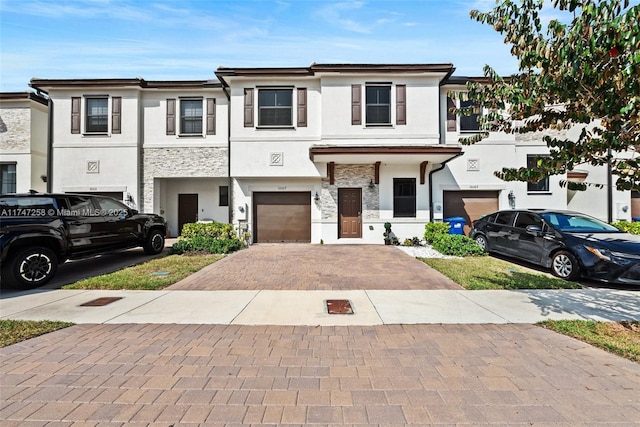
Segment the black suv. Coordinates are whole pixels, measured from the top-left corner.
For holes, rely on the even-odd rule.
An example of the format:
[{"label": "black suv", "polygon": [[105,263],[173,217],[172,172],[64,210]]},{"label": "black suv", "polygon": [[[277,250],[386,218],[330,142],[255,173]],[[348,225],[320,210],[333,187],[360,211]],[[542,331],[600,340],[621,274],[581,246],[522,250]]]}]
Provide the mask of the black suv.
[{"label": "black suv", "polygon": [[163,217],[153,214],[141,214],[115,199],[108,197],[80,194],[55,194],[31,192],[27,194],[8,194],[0,196],[0,258],[2,282],[21,289],[35,288],[45,284],[54,276],[58,265],[68,259],[75,259],[116,250],[142,246],[147,254],[159,254],[165,247],[166,222]]}]

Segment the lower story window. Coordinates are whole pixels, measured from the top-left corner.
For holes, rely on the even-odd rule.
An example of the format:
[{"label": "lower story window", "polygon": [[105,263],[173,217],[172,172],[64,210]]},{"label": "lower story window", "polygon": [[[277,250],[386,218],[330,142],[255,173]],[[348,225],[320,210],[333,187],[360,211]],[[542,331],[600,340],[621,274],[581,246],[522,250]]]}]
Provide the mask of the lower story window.
[{"label": "lower story window", "polygon": [[394,178],[393,182],[394,186],[393,213],[394,217],[416,217],[416,178]]},{"label": "lower story window", "polygon": [[219,206],[229,206],[229,187],[227,186],[220,186],[219,189]]},{"label": "lower story window", "polygon": [[0,164],[0,194],[12,193],[16,193],[16,164]]}]

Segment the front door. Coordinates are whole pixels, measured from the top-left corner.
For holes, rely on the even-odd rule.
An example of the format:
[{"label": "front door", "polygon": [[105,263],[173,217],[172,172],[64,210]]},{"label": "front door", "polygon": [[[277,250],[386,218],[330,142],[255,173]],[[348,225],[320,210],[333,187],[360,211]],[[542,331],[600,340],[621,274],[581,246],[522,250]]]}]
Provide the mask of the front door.
[{"label": "front door", "polygon": [[198,194],[178,194],[178,234],[181,234],[182,230],[184,224],[189,223],[193,223],[198,221]]},{"label": "front door", "polygon": [[353,189],[339,188],[338,193],[339,238],[362,238],[362,190],[358,188]]}]

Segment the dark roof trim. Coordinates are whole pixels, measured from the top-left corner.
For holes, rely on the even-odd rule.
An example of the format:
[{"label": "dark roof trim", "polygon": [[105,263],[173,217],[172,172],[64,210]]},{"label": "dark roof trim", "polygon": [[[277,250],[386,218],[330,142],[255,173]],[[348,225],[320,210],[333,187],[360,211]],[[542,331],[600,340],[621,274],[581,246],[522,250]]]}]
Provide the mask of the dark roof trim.
[{"label": "dark roof trim", "polygon": [[312,64],[310,69],[316,72],[355,72],[359,73],[374,72],[394,73],[439,72],[450,74],[454,69],[453,64],[449,63],[442,63],[440,64]]},{"label": "dark roof trim", "polygon": [[[453,76],[452,76],[442,83],[445,85],[465,85],[469,82],[474,82],[484,84],[490,84],[491,80],[487,77],[480,76],[480,77]],[[508,77],[503,77],[504,81],[509,83],[510,78]]]},{"label": "dark roof trim", "polygon": [[44,105],[48,105],[48,100],[44,97],[43,97],[33,92],[24,91],[26,92],[0,92],[0,100],[6,100],[4,101],[15,100],[22,100],[29,99]]},{"label": "dark roof trim", "polygon": [[408,154],[425,155],[433,154],[438,155],[442,154],[449,155],[455,155],[462,151],[461,147],[422,146],[313,146],[309,149],[310,159],[313,160],[315,155],[404,155]]},{"label": "dark roof trim", "polygon": [[216,80],[195,80],[173,81],[147,81],[141,78],[127,79],[39,79],[33,78],[30,83],[31,87],[40,89],[49,88],[82,87],[129,87],[152,88],[211,88],[222,87],[221,83]]},{"label": "dark roof trim", "polygon": [[314,64],[309,67],[281,68],[234,68],[220,67],[214,72],[223,85],[229,86],[224,77],[233,77],[278,76],[311,76],[318,72],[349,73],[444,73],[445,75],[442,80],[448,79],[455,69],[451,63],[433,64]]}]

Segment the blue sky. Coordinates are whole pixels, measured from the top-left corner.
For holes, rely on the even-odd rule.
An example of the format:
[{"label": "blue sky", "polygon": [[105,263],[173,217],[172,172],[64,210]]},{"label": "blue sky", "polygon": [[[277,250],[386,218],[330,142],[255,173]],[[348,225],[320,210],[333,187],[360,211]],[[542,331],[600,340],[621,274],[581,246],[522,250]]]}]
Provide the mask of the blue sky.
[{"label": "blue sky", "polygon": [[353,1],[281,0],[187,1],[141,0],[0,0],[0,92],[25,91],[32,77],[51,79],[143,77],[148,80],[196,80],[213,79],[216,67],[271,67],[307,66],[313,63],[454,63],[456,75],[481,76],[483,66],[488,63],[504,75],[517,71],[517,64],[502,41],[502,37],[490,27],[471,20],[468,12],[473,9],[490,10],[496,3],[492,0],[404,0],[393,1],[373,0]]}]

